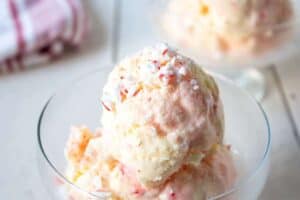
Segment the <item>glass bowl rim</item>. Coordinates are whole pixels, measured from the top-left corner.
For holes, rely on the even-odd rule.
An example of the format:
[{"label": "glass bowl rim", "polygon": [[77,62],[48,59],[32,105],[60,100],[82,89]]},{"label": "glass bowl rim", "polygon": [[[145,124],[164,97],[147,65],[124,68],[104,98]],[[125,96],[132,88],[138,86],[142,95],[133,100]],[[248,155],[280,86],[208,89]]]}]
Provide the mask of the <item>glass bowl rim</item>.
[{"label": "glass bowl rim", "polygon": [[[51,95],[42,108],[41,112],[39,116],[37,127],[37,137],[38,147],[43,158],[50,167],[54,172],[57,177],[65,183],[66,183],[73,188],[86,195],[90,197],[99,198],[105,198],[110,196],[110,192],[93,192],[87,191],[76,185],[66,178],[64,174],[59,171],[53,163],[49,159],[43,145],[41,137],[41,126],[43,122],[44,115],[49,105],[54,98],[59,94],[65,90],[69,88],[74,84],[84,80],[91,75],[98,72],[104,71],[110,69],[106,67],[101,67],[83,74],[66,85],[58,89]],[[263,152],[263,156],[261,158],[257,163],[256,167],[253,168],[251,173],[250,173],[237,184],[232,187],[224,192],[209,198],[212,200],[215,199],[215,200],[226,197],[238,191],[250,181],[263,166],[267,160],[271,147],[271,143],[272,137],[270,124],[267,115],[262,106],[257,100],[241,88],[235,85],[233,81],[217,73],[208,70],[204,68],[203,70],[210,75],[214,77],[231,85],[242,92],[246,96],[251,99],[251,101],[257,105],[265,121],[265,124],[267,128],[267,140],[268,140]]]}]

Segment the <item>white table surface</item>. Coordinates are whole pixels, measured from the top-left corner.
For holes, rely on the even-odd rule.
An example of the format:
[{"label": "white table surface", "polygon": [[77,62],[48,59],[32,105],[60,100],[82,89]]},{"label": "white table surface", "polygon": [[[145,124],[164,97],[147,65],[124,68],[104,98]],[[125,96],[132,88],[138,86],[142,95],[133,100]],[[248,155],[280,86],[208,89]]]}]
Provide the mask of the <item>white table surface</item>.
[{"label": "white table surface", "polygon": [[[143,0],[90,0],[85,2],[92,17],[92,33],[79,53],[68,55],[63,59],[44,66],[40,66],[21,72],[0,76],[0,132],[1,136],[0,143],[0,189],[1,199],[10,200],[37,200],[46,199],[46,195],[39,176],[36,163],[37,145],[36,133],[38,118],[42,108],[47,99],[55,90],[82,74],[100,66],[110,67],[112,63],[137,50],[158,40],[149,25],[149,21],[145,20],[149,7]],[[286,61],[264,71],[268,81],[268,93],[262,104],[269,118],[273,136],[270,176],[260,199],[265,200],[300,200],[300,150],[295,137],[299,133],[300,125],[300,67],[300,58]]]}]

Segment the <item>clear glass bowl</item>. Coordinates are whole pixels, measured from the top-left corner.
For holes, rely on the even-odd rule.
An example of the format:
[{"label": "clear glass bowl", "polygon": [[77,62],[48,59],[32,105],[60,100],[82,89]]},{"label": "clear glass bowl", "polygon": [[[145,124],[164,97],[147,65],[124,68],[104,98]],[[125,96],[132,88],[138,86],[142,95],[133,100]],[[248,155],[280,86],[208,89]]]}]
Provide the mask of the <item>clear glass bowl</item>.
[{"label": "clear glass bowl", "polygon": [[[290,0],[291,13],[293,13],[289,19],[281,23],[271,25],[261,25],[254,31],[248,33],[249,38],[256,38],[256,44],[257,48],[252,52],[246,52],[243,45],[239,44],[232,48],[235,51],[216,51],[214,47],[215,43],[211,42],[206,42],[210,36],[215,34],[205,34],[208,36],[199,36],[204,39],[196,40],[197,34],[193,33],[189,34],[189,30],[187,24],[189,23],[187,19],[167,8],[172,0],[149,0],[152,6],[150,14],[155,28],[163,40],[176,47],[183,53],[194,59],[199,63],[211,70],[221,73],[235,81],[239,85],[251,93],[256,99],[261,100],[265,93],[266,87],[264,75],[258,70],[262,67],[267,67],[294,56],[299,53],[300,39],[300,1],[296,0]],[[164,22],[166,18],[171,18],[177,20],[168,20],[168,23]],[[173,28],[178,27],[179,32]],[[269,0],[269,5],[273,2]],[[286,2],[289,0],[281,0]]]},{"label": "clear glass bowl", "polygon": [[[76,191],[84,197],[80,199],[105,199],[109,193],[90,193],[82,189],[68,181],[64,174],[67,164],[64,155],[64,147],[68,138],[70,125],[79,125],[84,124],[93,129],[101,125],[99,121],[102,107],[99,98],[111,67],[94,71],[82,77],[68,86],[55,93],[48,101],[41,112],[38,124],[38,130],[37,137],[39,146],[38,153],[38,164],[42,180],[49,193],[46,198],[58,200],[63,199],[68,199],[68,188]],[[220,88],[220,94],[224,104],[226,129],[225,132],[225,144],[231,144],[239,174],[238,179],[234,187],[224,193],[209,199],[227,199],[252,200],[257,198],[264,186],[268,174],[269,164],[269,157],[271,138],[270,127],[266,116],[261,106],[251,97],[242,90],[237,87],[230,81],[216,74],[212,74],[215,78]]]}]

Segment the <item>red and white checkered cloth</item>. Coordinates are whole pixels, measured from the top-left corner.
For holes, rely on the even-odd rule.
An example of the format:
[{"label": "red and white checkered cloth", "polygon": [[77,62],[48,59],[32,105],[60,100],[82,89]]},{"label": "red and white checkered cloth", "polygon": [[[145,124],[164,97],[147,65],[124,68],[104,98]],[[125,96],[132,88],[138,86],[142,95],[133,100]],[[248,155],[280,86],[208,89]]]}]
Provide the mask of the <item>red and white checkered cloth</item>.
[{"label": "red and white checkered cloth", "polygon": [[87,19],[82,5],[80,0],[0,0],[0,74],[3,73],[19,70],[39,63],[48,61],[56,57],[61,54],[65,46],[78,46],[81,42],[87,30]]}]

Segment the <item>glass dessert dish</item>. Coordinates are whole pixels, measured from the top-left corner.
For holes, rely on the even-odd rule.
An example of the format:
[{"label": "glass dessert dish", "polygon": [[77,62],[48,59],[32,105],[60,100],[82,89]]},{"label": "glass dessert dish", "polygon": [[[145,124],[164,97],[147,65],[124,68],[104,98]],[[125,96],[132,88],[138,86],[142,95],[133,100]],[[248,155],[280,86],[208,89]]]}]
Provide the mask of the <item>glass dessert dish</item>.
[{"label": "glass dessert dish", "polygon": [[[70,182],[64,175],[67,166],[67,162],[64,156],[64,148],[69,135],[69,128],[71,124],[84,124],[94,130],[99,124],[99,119],[102,111],[102,107],[99,101],[99,95],[105,83],[111,68],[107,67],[92,72],[84,76],[63,89],[55,93],[48,101],[41,112],[39,120],[37,137],[39,146],[38,153],[38,164],[42,180],[48,191],[48,195],[49,199],[71,199],[68,195],[68,190],[76,190],[79,195],[84,199],[109,199],[109,192],[88,192]],[[225,117],[225,144],[230,144],[234,155],[234,159],[238,173],[238,177],[234,186],[225,192],[209,198],[210,199],[230,199],[252,200],[258,198],[264,186],[268,174],[271,137],[269,124],[266,116],[262,108],[255,100],[224,77],[211,73],[219,86],[221,98],[223,100]]]},{"label": "glass dessert dish", "polygon": [[156,0],[151,2],[151,17],[156,30],[163,40],[176,47],[184,54],[191,57],[199,63],[232,79],[238,85],[245,89],[258,100],[263,99],[266,89],[266,83],[265,78],[261,70],[295,55],[298,52],[300,43],[300,35],[299,16],[300,2],[296,0],[285,0],[257,1],[255,0],[223,2],[202,0],[201,1],[191,0],[170,0],[160,1]]}]

